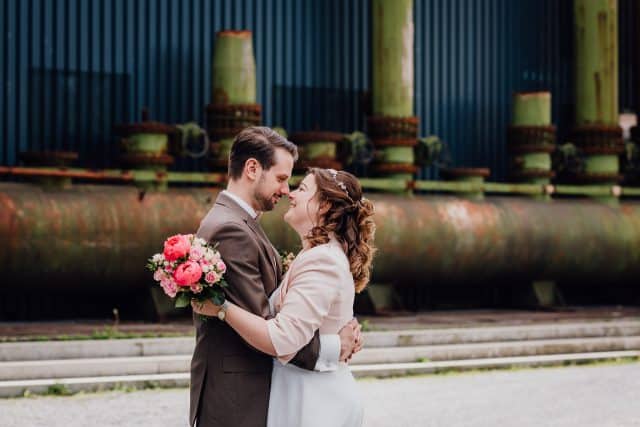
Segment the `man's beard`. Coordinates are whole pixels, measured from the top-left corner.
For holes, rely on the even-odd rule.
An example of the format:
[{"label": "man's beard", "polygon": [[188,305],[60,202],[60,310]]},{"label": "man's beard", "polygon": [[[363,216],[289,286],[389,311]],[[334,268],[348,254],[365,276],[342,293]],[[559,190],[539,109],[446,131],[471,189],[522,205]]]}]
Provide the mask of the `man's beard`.
[{"label": "man's beard", "polygon": [[264,178],[261,178],[260,182],[261,181],[255,190],[253,195],[259,211],[264,212],[270,211],[274,209],[275,205],[272,199],[274,197],[274,193],[268,196],[263,195],[260,191],[262,186],[261,185]]},{"label": "man's beard", "polygon": [[261,194],[256,191],[254,194],[254,199],[256,202],[259,211],[264,212],[270,211],[274,209],[275,205],[272,200],[272,196],[265,196]]}]

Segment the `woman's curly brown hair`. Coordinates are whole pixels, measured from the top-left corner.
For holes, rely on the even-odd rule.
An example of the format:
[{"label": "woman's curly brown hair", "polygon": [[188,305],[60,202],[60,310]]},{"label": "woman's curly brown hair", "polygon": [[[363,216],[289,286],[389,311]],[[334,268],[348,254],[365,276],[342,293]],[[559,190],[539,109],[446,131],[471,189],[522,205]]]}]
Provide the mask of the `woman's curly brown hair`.
[{"label": "woman's curly brown hair", "polygon": [[363,198],[362,188],[357,178],[348,172],[316,168],[310,168],[308,173],[315,177],[317,188],[316,196],[322,213],[317,224],[312,228],[306,238],[312,247],[328,242],[332,233],[342,245],[348,258],[357,293],[362,292],[369,282],[373,257],[376,250],[373,243],[376,226],[373,219],[374,211],[373,204],[367,199]]}]

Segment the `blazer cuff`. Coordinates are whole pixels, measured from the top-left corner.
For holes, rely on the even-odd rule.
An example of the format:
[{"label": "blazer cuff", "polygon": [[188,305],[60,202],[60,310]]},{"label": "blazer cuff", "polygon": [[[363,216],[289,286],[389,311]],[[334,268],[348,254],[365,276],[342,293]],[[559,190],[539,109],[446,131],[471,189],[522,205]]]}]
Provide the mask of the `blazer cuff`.
[{"label": "blazer cuff", "polygon": [[337,370],[340,353],[340,339],[339,335],[333,334],[331,335],[320,335],[320,352],[314,370],[324,372]]}]

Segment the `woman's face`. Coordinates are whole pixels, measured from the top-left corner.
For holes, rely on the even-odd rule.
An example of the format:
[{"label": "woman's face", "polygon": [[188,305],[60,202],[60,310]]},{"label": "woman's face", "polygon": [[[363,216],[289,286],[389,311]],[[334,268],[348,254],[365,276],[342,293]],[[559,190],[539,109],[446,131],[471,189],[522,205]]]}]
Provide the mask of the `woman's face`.
[{"label": "woman's face", "polygon": [[306,235],[318,222],[318,217],[319,205],[316,197],[317,186],[314,174],[308,174],[299,185],[297,189],[289,193],[289,201],[290,205],[288,210],[284,216],[284,220],[302,236]]}]

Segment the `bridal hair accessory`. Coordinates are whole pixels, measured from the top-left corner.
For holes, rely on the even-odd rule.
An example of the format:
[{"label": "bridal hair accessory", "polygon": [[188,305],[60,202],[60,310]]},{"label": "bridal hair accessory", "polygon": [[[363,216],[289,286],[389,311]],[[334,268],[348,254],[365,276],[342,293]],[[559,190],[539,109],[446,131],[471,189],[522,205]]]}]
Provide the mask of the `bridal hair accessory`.
[{"label": "bridal hair accessory", "polygon": [[353,203],[354,208],[358,203],[364,203],[367,199],[363,196],[362,195],[361,199],[355,202],[354,203],[353,200],[349,194],[347,190],[346,186],[343,181],[338,180],[337,175],[338,172],[334,169],[327,169],[327,170],[331,175],[333,179],[340,188],[344,191],[346,195]]},{"label": "bridal hair accessory", "polygon": [[349,195],[345,184],[337,179],[337,171],[334,169],[327,169],[328,171],[331,175],[333,179],[336,183],[345,193],[349,198]]}]

